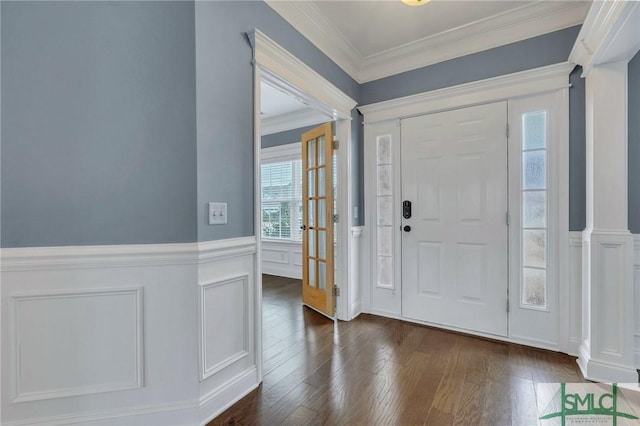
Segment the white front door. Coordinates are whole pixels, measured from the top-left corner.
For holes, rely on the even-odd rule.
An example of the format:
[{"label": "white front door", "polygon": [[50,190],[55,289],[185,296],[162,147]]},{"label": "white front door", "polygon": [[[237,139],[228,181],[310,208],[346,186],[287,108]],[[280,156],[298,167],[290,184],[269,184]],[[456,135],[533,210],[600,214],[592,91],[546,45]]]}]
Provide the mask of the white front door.
[{"label": "white front door", "polygon": [[401,158],[402,200],[411,203],[411,215],[403,204],[402,235],[402,316],[409,318],[447,326],[503,336],[507,335],[508,239],[507,213],[508,209],[507,162],[507,102],[501,102],[401,120]]}]

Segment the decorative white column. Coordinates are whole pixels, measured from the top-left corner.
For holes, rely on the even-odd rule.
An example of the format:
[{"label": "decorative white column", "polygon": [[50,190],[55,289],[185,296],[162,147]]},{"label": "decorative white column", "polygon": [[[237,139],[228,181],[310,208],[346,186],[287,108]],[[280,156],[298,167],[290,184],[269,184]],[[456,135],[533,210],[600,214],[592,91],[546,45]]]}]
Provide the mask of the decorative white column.
[{"label": "decorative white column", "polygon": [[569,58],[573,62],[582,65],[586,82],[586,228],[583,234],[582,335],[578,363],[586,379],[608,382],[639,382],[634,357],[634,320],[633,235],[628,231],[627,150],[628,90],[627,86],[628,62],[640,47],[640,3],[629,1],[593,2]]},{"label": "decorative white column", "polygon": [[601,381],[624,382],[637,382],[638,376],[634,365],[633,236],[628,230],[627,213],[628,194],[627,189],[627,60],[593,66],[586,76],[586,134],[587,222],[583,237],[583,340],[580,350],[579,365],[586,378]]}]

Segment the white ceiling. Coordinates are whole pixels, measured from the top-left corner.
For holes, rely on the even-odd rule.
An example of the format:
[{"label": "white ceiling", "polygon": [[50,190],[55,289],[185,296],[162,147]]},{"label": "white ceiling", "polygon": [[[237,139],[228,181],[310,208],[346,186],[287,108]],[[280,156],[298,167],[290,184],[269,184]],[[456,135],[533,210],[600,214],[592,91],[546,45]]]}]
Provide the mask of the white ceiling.
[{"label": "white ceiling", "polygon": [[271,7],[359,83],[366,82],[533,37],[583,23],[591,1],[537,0],[533,1],[507,0],[433,0],[423,6],[413,7],[405,5],[398,0],[265,0]]},{"label": "white ceiling", "polygon": [[309,109],[308,105],[288,94],[263,82],[261,85],[261,115],[262,119],[266,119],[285,114],[291,113],[302,110]]},{"label": "white ceiling", "polygon": [[301,100],[279,89],[268,84],[263,81],[261,84],[261,92],[260,96],[261,104],[261,135],[266,135],[322,123],[332,119],[326,115],[311,107]]},{"label": "white ceiling", "polygon": [[364,58],[430,36],[463,26],[470,23],[486,19],[507,11],[534,3],[530,1],[450,1],[435,0],[418,7],[407,6],[399,1],[315,1],[311,2],[328,21],[334,25],[348,43]]}]

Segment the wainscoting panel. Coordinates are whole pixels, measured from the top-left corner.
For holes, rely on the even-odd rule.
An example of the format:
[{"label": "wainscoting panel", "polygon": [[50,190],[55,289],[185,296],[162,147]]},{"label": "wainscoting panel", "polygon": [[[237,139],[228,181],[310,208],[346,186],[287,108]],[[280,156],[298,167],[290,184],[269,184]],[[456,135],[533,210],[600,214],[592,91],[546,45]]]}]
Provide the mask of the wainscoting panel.
[{"label": "wainscoting panel", "polygon": [[249,355],[249,308],[248,288],[249,274],[233,278],[204,284],[200,286],[200,313],[201,335],[201,380],[206,379],[227,366]]},{"label": "wainscoting panel", "polygon": [[280,241],[276,241],[262,240],[262,272],[266,274],[291,278],[298,279],[302,279],[302,242]]},{"label": "wainscoting panel", "polygon": [[1,425],[21,425],[106,424],[201,425],[256,387],[259,382],[255,348],[260,345],[254,313],[258,293],[254,280],[256,243],[254,236],[210,242],[184,244],[6,249],[1,250],[2,308],[2,374]]},{"label": "wainscoting panel", "polygon": [[15,294],[11,296],[10,341],[11,370],[13,386],[12,401],[17,402],[140,388],[143,384],[143,341],[142,288],[129,289],[109,289],[89,291],[50,293]]}]

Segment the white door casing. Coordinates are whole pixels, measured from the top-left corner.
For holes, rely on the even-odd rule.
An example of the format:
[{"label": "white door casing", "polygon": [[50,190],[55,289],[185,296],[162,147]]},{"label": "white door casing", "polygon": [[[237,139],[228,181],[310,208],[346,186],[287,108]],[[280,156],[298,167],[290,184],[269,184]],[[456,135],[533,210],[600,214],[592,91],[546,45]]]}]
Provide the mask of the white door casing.
[{"label": "white door casing", "polygon": [[506,101],[401,120],[402,199],[412,202],[412,218],[403,218],[402,255],[402,277],[403,281],[402,316],[451,327],[465,329],[503,336],[507,336],[507,243],[508,239],[506,215],[508,209],[507,190],[507,106]]}]

